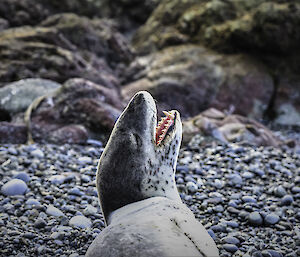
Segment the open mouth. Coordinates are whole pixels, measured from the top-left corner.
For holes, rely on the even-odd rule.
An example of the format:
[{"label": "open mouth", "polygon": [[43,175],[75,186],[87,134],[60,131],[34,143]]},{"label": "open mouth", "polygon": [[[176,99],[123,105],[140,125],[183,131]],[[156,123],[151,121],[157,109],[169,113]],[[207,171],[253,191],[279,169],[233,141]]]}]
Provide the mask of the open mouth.
[{"label": "open mouth", "polygon": [[160,145],[168,133],[169,132],[173,129],[175,120],[176,119],[176,115],[175,111],[171,111],[167,112],[168,111],[164,111],[162,112],[166,115],[165,116],[164,118],[163,116],[156,127],[156,136],[155,138],[157,147],[159,145]]}]

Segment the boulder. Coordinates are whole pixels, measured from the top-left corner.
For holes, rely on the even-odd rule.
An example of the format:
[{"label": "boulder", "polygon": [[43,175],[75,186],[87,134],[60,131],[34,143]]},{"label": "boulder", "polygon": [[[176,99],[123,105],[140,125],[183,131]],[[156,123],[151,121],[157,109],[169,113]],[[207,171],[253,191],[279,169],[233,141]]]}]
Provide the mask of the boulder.
[{"label": "boulder", "polygon": [[51,93],[60,87],[61,85],[55,82],[49,80],[43,79],[25,79],[19,81],[8,84],[1,88],[0,89],[0,109],[4,110],[12,115],[16,113],[25,111],[35,98],[46,94]]},{"label": "boulder", "polygon": [[116,75],[117,66],[130,62],[133,55],[125,38],[119,33],[116,30],[112,24],[106,20],[95,19],[91,19],[73,14],[58,14],[49,17],[37,26],[33,27],[27,26],[3,30],[0,34],[0,56],[1,60],[0,67],[0,87],[9,82],[31,77],[35,78],[39,77],[49,79],[61,83],[70,78],[77,77],[81,77],[111,88],[117,88],[119,85],[119,81]]},{"label": "boulder", "polygon": [[45,96],[45,98],[39,98],[35,100],[26,113],[26,115],[32,136],[35,141],[45,141],[59,143],[84,143],[90,137],[99,137],[103,134],[110,132],[123,107],[122,101],[117,90],[111,89],[105,87],[83,79],[70,79],[51,96]]},{"label": "boulder", "polygon": [[231,142],[240,143],[245,143],[257,146],[270,146],[277,147],[286,143],[275,136],[272,131],[263,125],[256,121],[252,119],[238,115],[228,115],[214,108],[211,108],[183,122],[183,144],[188,143],[192,137],[200,133],[205,136],[209,136],[219,140],[225,143],[233,143]]},{"label": "boulder", "polygon": [[178,109],[183,117],[189,117],[194,116],[210,107],[216,107],[221,110],[235,111],[235,113],[258,119],[262,118],[264,113],[267,109],[273,94],[274,86],[272,78],[268,73],[267,69],[261,63],[246,55],[230,55],[220,54],[200,46],[192,45],[186,45],[182,46],[170,47],[156,53],[151,54],[147,56],[137,58],[131,65],[126,73],[129,77],[126,79],[131,82],[126,84],[122,89],[122,95],[128,101],[138,90],[146,90],[150,92],[158,102],[158,107],[159,111],[163,110]]},{"label": "boulder", "polygon": [[28,25],[35,25],[37,24],[49,16],[57,13],[68,12],[72,12],[81,15],[85,15],[91,17],[95,16],[99,16],[101,10],[100,7],[102,0],[84,1],[86,0],[53,0],[49,1],[41,0],[0,0],[0,17],[7,19],[11,27],[21,26]]},{"label": "boulder", "polygon": [[163,0],[148,19],[145,25],[138,30],[133,39],[133,43],[138,52],[143,53],[148,53],[168,46],[188,43],[205,44],[207,47],[229,52],[243,51],[281,53],[291,53],[298,49],[300,41],[300,33],[298,28],[300,20],[300,3],[291,0],[283,1],[260,0],[246,1],[239,1],[231,0],[227,1],[217,0],[204,1],[190,0],[185,1],[177,0]]},{"label": "boulder", "polygon": [[3,144],[7,143],[18,144],[22,144],[26,143],[27,139],[27,127],[23,124],[18,124],[6,122],[0,122],[0,143]]}]

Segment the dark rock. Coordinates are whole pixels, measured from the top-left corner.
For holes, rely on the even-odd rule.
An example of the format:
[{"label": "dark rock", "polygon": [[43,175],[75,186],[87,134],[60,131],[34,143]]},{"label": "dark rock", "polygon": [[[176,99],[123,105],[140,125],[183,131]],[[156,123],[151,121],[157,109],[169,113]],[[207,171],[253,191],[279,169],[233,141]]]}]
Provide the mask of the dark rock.
[{"label": "dark rock", "polygon": [[223,247],[226,251],[233,253],[237,251],[238,249],[238,247],[236,245],[232,244],[224,244]]},{"label": "dark rock", "polygon": [[255,212],[250,213],[248,217],[248,220],[251,225],[258,226],[262,225],[263,221],[263,219],[260,214],[260,213],[255,211]]},{"label": "dark rock", "polygon": [[69,0],[55,0],[51,1],[37,0],[24,0],[20,1],[16,0],[2,0],[0,3],[0,16],[8,20],[11,26],[36,25],[50,15],[57,13],[64,12],[73,12],[81,15],[94,16],[99,15],[99,10],[101,2],[97,0],[93,1]]},{"label": "dark rock", "polygon": [[80,17],[74,14],[58,14],[48,18],[37,27],[33,27],[27,26],[14,29],[8,29],[0,33],[0,46],[1,48],[0,57],[2,61],[0,65],[0,76],[1,84],[26,78],[33,77],[41,77],[62,83],[70,78],[77,77],[81,77],[95,82],[109,88],[117,88],[120,84],[112,68],[116,68],[117,63],[123,62],[128,63],[132,58],[132,53],[124,37],[116,31],[108,21],[96,19],[91,19],[84,17]]},{"label": "dark rock", "polygon": [[0,122],[0,143],[5,143],[22,144],[26,143],[27,139],[27,128],[25,125],[12,123],[6,122]]},{"label": "dark rock", "polygon": [[159,4],[160,0],[120,0],[111,1],[109,0],[101,0],[101,8],[100,10],[103,15],[113,18],[116,20],[120,28],[123,30],[131,32],[132,28],[134,28],[138,25],[142,25],[147,19],[154,9]]},{"label": "dark rock", "polygon": [[[236,113],[251,117],[260,118],[271,98],[274,87],[272,79],[265,69],[264,66],[244,55],[224,55],[212,52],[200,46],[186,45],[185,46],[171,47],[145,57],[138,58],[132,63],[127,72],[129,77],[128,80],[135,81],[126,85],[122,89],[122,93],[127,101],[139,90],[147,90],[155,97],[158,102],[158,111],[177,108],[184,117],[196,115],[210,107],[215,107],[219,109],[235,110]],[[249,97],[235,98],[235,94],[246,95]]]},{"label": "dark rock", "polygon": [[[300,35],[297,27],[300,20],[300,5],[290,1],[276,3],[265,1],[253,1],[250,3],[231,1],[211,1],[201,4],[193,0],[183,1],[175,0],[173,1],[162,1],[155,11],[151,15],[147,23],[139,29],[134,37],[133,42],[136,48],[141,52],[148,52],[154,49],[160,49],[167,46],[182,44],[187,42],[205,44],[218,50],[229,51],[243,50],[262,51],[281,53],[291,52],[297,48],[300,41]],[[284,38],[284,40],[277,40],[280,38]]]},{"label": "dark rock", "polygon": [[82,143],[87,140],[89,131],[101,135],[101,133],[110,131],[121,112],[122,102],[116,90],[106,88],[83,79],[73,79],[66,82],[55,94],[51,99],[51,104],[45,101],[40,104],[32,115],[31,119],[32,133],[34,140],[41,140],[60,143]]},{"label": "dark rock", "polygon": [[47,224],[44,219],[40,218],[39,218],[34,222],[34,226],[37,228],[44,228]]}]

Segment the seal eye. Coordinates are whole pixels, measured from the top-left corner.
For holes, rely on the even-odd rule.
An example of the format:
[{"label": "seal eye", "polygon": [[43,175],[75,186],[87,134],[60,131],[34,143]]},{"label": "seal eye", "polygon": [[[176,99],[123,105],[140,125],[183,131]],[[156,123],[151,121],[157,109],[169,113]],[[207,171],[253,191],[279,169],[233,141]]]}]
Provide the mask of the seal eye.
[{"label": "seal eye", "polygon": [[157,127],[156,128],[156,145],[158,145],[162,142],[166,135],[168,131],[172,129],[174,126],[174,122],[176,117],[176,113],[174,111],[174,113],[170,111],[169,112],[163,111],[163,112],[166,116],[161,118],[161,119],[158,123]]}]

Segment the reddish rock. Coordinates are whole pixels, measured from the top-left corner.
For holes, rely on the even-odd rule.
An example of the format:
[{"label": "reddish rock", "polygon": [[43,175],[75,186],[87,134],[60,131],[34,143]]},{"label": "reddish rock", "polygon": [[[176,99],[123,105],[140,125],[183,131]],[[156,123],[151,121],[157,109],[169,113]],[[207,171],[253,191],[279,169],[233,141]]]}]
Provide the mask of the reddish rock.
[{"label": "reddish rock", "polygon": [[[39,141],[46,140],[59,143],[63,140],[68,142],[83,142],[89,137],[97,135],[100,136],[111,131],[116,120],[120,114],[123,107],[119,94],[116,90],[106,88],[89,81],[82,79],[71,79],[62,85],[62,86],[53,96],[49,96],[42,101],[31,115],[31,123],[33,139]],[[63,139],[63,134],[67,136]]]},{"label": "reddish rock", "polygon": [[26,143],[27,139],[27,127],[23,124],[18,124],[6,122],[0,122],[0,143],[2,144],[9,143],[18,144],[22,144]]}]

